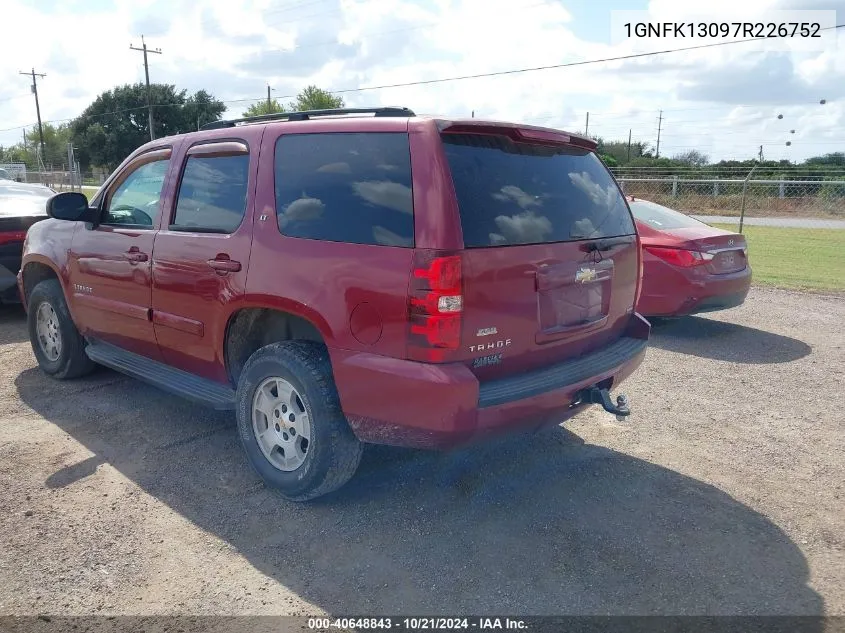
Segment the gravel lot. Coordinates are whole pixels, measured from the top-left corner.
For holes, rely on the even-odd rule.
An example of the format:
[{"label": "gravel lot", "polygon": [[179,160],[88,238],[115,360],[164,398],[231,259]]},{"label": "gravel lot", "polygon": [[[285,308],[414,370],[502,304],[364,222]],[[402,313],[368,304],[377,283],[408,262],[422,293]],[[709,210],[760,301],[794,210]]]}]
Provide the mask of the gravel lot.
[{"label": "gravel lot", "polygon": [[106,370],[79,381],[57,383],[36,370],[20,310],[0,308],[0,614],[399,614],[588,614],[845,614],[844,462],[845,298],[755,288],[744,307],[705,318],[691,318],[658,327],[644,367],[624,386],[634,408],[633,422],[622,424],[593,409],[562,428],[446,454],[371,447],[354,481],[341,492],[308,505],[287,504],[264,489],[242,458],[231,416],[203,409]]}]

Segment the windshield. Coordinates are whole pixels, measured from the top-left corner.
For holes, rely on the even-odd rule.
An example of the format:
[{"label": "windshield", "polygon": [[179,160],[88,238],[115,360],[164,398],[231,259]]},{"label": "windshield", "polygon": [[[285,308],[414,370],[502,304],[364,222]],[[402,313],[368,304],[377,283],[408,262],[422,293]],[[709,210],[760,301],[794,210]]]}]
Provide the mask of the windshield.
[{"label": "windshield", "polygon": [[679,212],[655,203],[643,200],[633,200],[629,204],[635,219],[646,224],[655,229],[662,230],[688,228],[701,227],[703,223]]},{"label": "windshield", "polygon": [[4,183],[0,185],[0,197],[25,197],[48,198],[55,194],[50,188],[40,185],[17,183]]},{"label": "windshield", "polygon": [[467,248],[571,241],[634,234],[634,225],[624,199],[608,171],[593,152],[573,147],[553,147],[517,144],[502,136],[459,134],[443,134],[443,141],[459,205],[464,242]]}]

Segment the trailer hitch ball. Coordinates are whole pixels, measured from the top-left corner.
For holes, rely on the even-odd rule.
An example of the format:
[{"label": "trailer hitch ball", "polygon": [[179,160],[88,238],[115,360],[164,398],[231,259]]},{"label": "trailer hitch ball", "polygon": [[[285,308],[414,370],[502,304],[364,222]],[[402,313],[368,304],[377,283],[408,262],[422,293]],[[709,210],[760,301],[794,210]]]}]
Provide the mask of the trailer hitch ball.
[{"label": "trailer hitch ball", "polygon": [[604,410],[614,415],[619,422],[624,421],[631,413],[627,396],[624,394],[617,395],[615,405],[607,388],[591,387],[583,390],[576,399],[576,404],[584,404],[589,403],[601,405]]},{"label": "trailer hitch ball", "polygon": [[[630,413],[628,397],[624,394],[619,394],[616,399],[617,408],[620,412],[616,413],[616,421],[623,422]],[[625,411],[627,413],[621,413],[621,411]]]}]

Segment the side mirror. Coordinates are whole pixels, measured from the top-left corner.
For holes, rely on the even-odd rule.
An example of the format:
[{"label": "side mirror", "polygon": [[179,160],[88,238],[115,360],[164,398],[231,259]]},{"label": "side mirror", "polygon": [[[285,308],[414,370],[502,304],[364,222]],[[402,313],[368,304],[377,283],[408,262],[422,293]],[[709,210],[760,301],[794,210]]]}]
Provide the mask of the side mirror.
[{"label": "side mirror", "polygon": [[76,192],[63,192],[50,197],[47,202],[46,209],[48,216],[55,219],[96,223],[98,219],[98,211],[89,207],[88,199],[84,194]]}]

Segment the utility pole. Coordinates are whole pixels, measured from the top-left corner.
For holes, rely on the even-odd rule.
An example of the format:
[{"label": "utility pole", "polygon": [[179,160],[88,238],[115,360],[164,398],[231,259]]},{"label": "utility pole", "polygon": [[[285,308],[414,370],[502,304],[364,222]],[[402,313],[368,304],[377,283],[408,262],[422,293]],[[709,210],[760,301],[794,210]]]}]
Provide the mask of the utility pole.
[{"label": "utility pole", "polygon": [[267,86],[267,112],[269,115],[272,111],[271,102],[271,88],[269,84]]},{"label": "utility pole", "polygon": [[130,45],[130,49],[143,52],[146,83],[148,114],[150,137],[151,141],[155,139],[153,120],[150,85],[147,52],[158,54],[162,53],[161,49],[148,49],[142,34],[142,47],[140,48]]},{"label": "utility pole", "polygon": [[587,112],[586,115],[585,134],[585,136],[588,136],[589,130],[589,112]]},{"label": "utility pole", "polygon": [[627,151],[627,161],[630,162],[631,158],[631,130],[629,127],[629,133]]},{"label": "utility pole", "polygon": [[763,160],[763,145],[760,145],[759,148],[758,159],[761,163]]},{"label": "utility pole", "polygon": [[37,89],[37,82],[36,77],[44,78],[47,74],[40,74],[35,72],[33,67],[30,72],[19,72],[19,74],[24,75],[31,76],[32,80],[31,90],[34,95],[35,99],[39,135],[41,154],[41,160],[43,163],[44,157],[44,142],[42,125],[40,113],[40,108]]},{"label": "utility pole", "polygon": [[659,113],[658,129],[657,133],[656,154],[656,158],[659,158],[659,154],[660,140],[662,125],[662,110],[660,110]]},{"label": "utility pole", "polygon": [[74,191],[74,186],[75,182],[74,175],[74,160],[73,147],[70,141],[67,146],[68,171],[71,191]]}]

